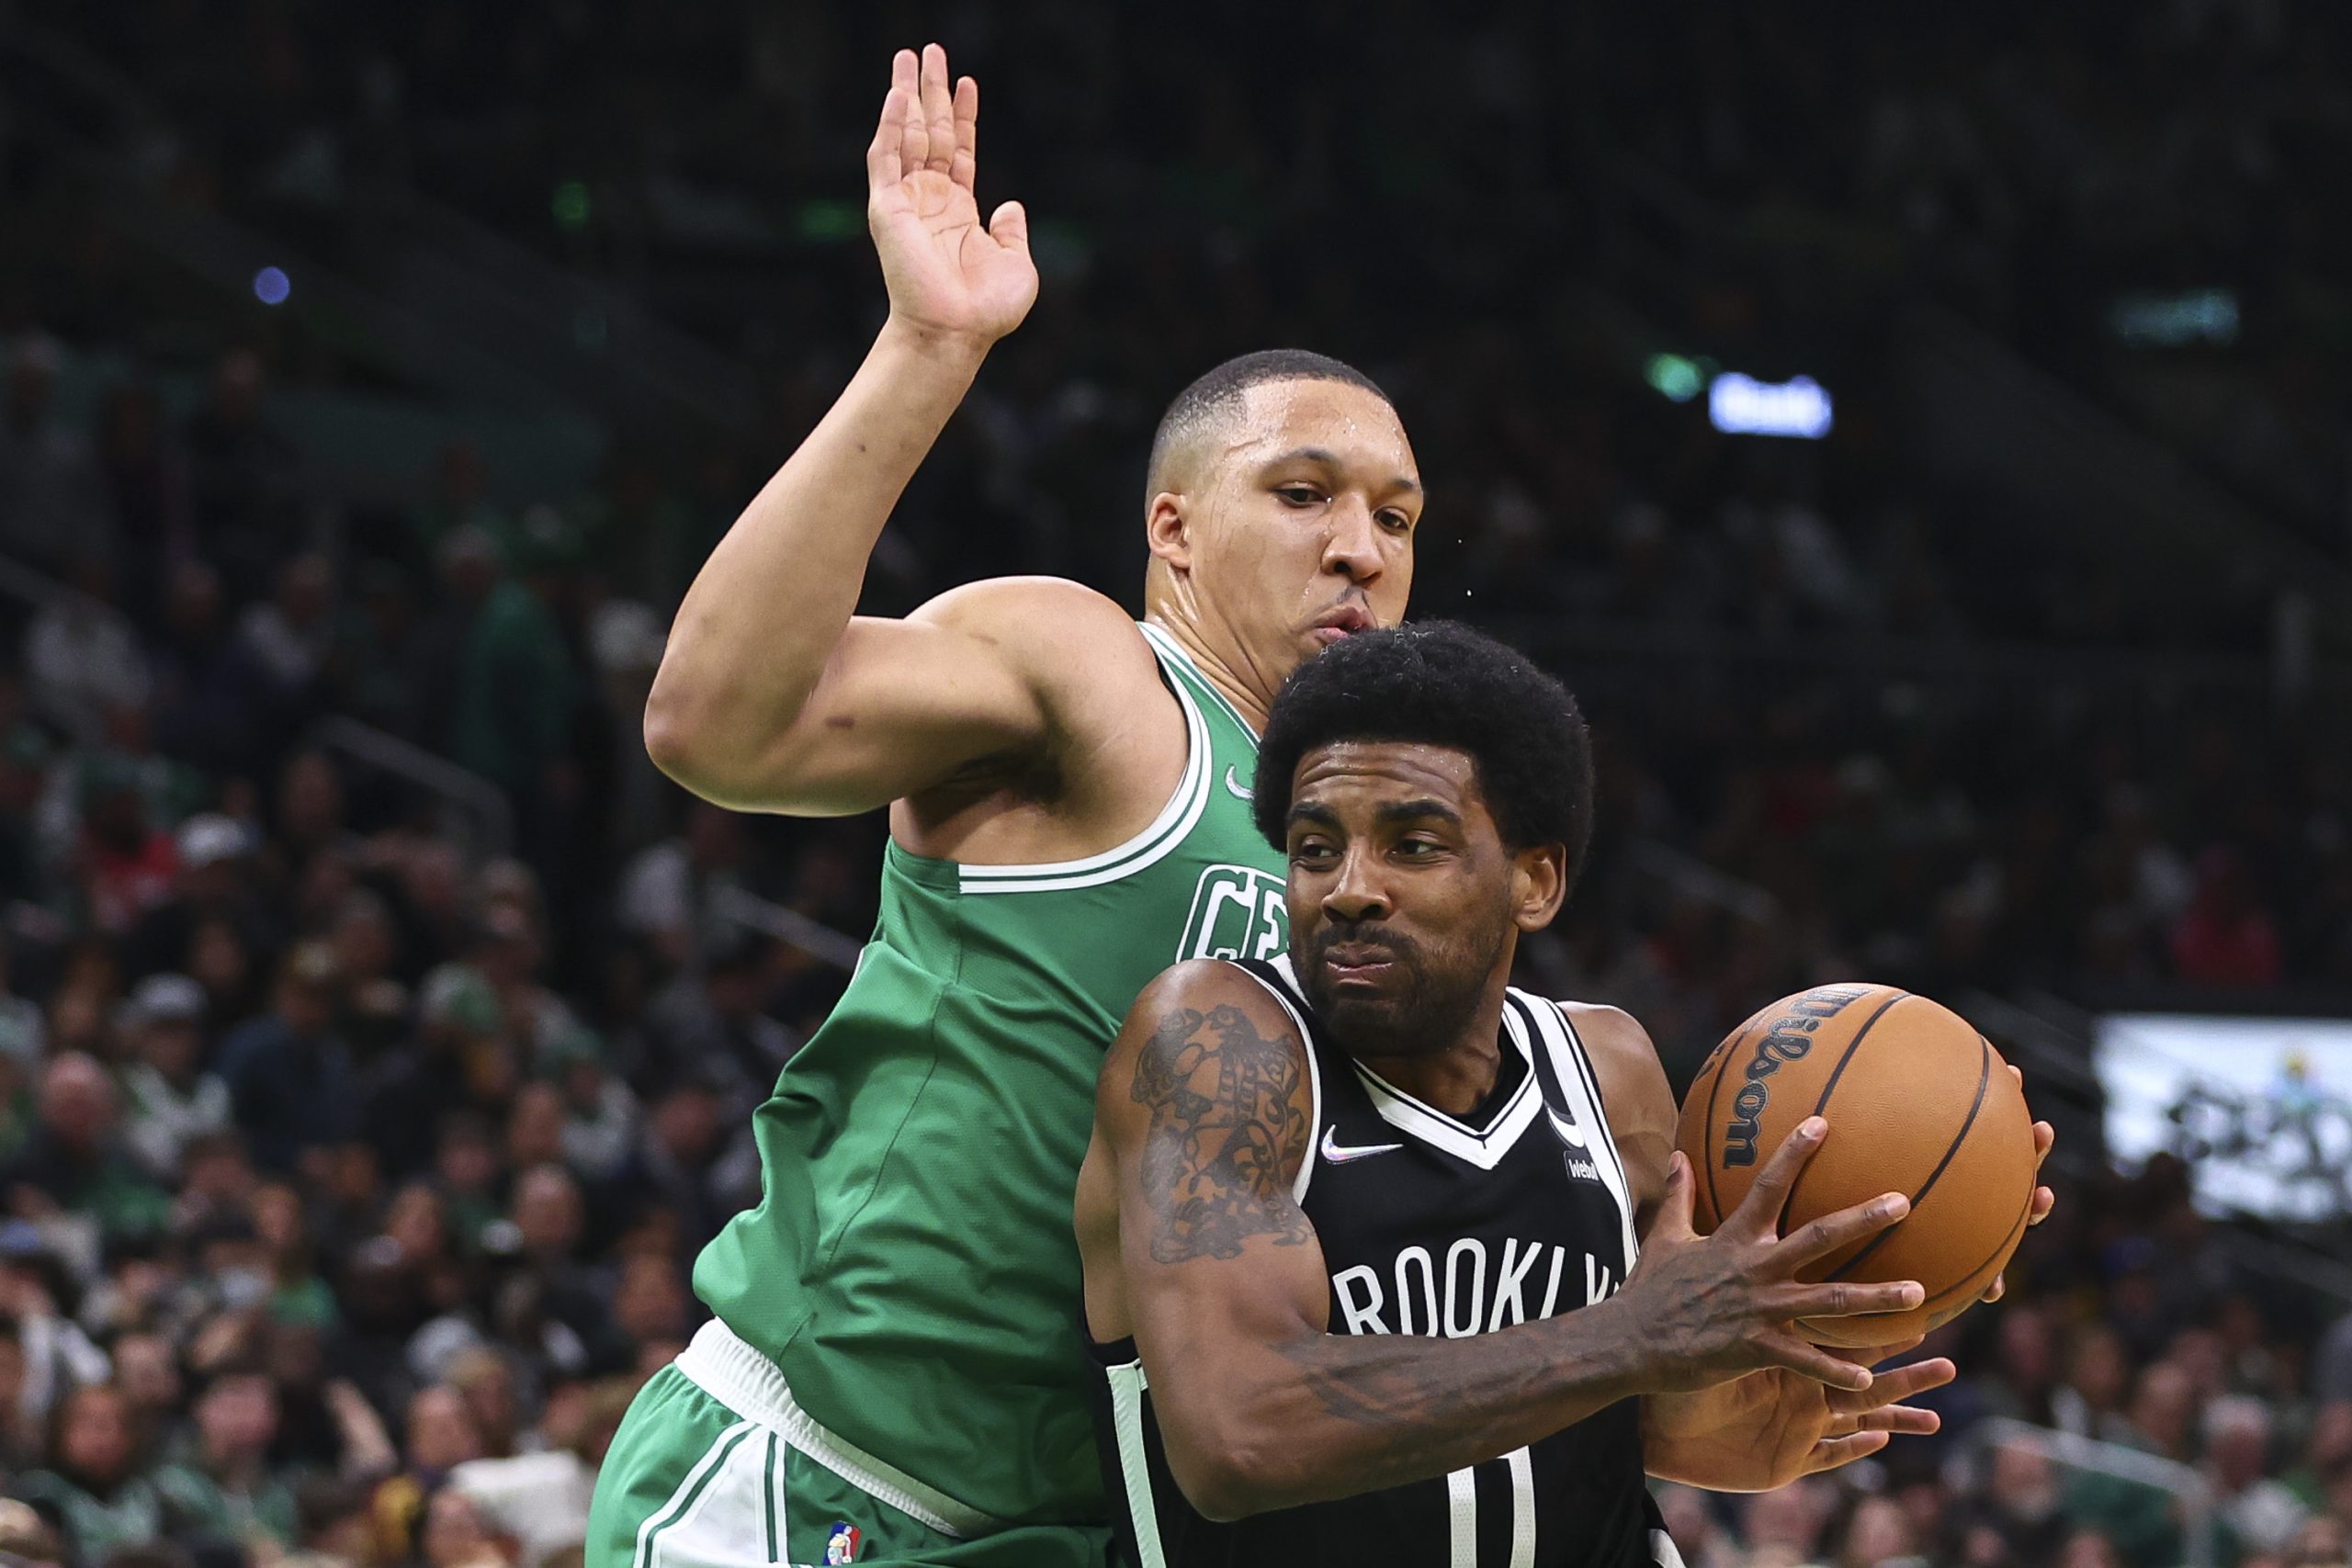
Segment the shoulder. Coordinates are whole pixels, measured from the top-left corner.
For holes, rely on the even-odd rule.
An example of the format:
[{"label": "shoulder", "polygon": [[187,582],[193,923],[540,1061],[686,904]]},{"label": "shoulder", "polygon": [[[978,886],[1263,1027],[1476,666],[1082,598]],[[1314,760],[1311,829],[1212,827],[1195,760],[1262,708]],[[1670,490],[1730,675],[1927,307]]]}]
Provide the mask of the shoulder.
[{"label": "shoulder", "polygon": [[1179,1026],[1185,1015],[1245,1021],[1262,1032],[1278,1031],[1281,1036],[1295,1039],[1296,1032],[1288,1012],[1263,983],[1238,964],[1218,958],[1182,962],[1161,972],[1138,995],[1128,1014],[1128,1032],[1136,1032],[1139,1024],[1150,1033]]},{"label": "shoulder", "polygon": [[[1286,1010],[1263,985],[1241,967],[1221,960],[1194,960],[1166,969],[1140,992],[1104,1065],[1099,1090],[1102,1099],[1149,1103],[1156,1089],[1187,1079],[1214,1060],[1228,1068],[1247,1063],[1258,1073],[1287,1074],[1304,1069],[1307,1048]],[[1222,1087],[1240,1080],[1228,1070],[1216,1075]]]},{"label": "shoulder", "polygon": [[1662,1191],[1679,1116],[1679,1107],[1655,1046],[1645,1029],[1633,1016],[1615,1007],[1563,1000],[1556,1003],[1575,1029],[1600,1086],[1602,1100],[1611,1136],[1634,1179],[1637,1205],[1645,1215]]},{"label": "shoulder", "polygon": [[1068,650],[1077,647],[1104,654],[1126,654],[1148,665],[1152,652],[1128,611],[1102,593],[1069,580],[1040,576],[990,578],[956,587],[928,601],[907,615],[910,622],[941,626],[1012,649]]}]

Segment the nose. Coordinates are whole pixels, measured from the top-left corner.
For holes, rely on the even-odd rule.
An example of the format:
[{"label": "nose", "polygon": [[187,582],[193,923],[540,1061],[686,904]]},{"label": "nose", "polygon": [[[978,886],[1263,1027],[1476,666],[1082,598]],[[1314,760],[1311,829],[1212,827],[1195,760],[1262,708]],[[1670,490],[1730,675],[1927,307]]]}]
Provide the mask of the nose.
[{"label": "nose", "polygon": [[1378,527],[1371,509],[1362,496],[1351,493],[1337,498],[1329,513],[1329,523],[1322,561],[1323,570],[1344,578],[1354,586],[1363,587],[1379,576],[1382,569]]},{"label": "nose", "polygon": [[1343,856],[1333,881],[1320,902],[1327,917],[1335,921],[1351,924],[1385,919],[1391,911],[1391,904],[1378,876],[1375,857],[1351,847]]}]

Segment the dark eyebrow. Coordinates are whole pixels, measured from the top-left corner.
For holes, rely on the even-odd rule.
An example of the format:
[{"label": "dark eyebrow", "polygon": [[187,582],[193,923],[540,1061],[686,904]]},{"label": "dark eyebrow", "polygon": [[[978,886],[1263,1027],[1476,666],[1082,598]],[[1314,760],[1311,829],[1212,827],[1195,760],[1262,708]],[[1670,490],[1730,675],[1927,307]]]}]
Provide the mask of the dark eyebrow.
[{"label": "dark eyebrow", "polygon": [[1297,802],[1293,804],[1285,817],[1285,827],[1294,826],[1303,822],[1312,822],[1322,826],[1337,828],[1340,825],[1339,815],[1329,807],[1315,802]]},{"label": "dark eyebrow", "polygon": [[[1309,446],[1292,449],[1267,459],[1263,467],[1272,469],[1297,462],[1314,463],[1330,469],[1342,467],[1340,457],[1329,449]],[[1418,480],[1409,476],[1400,474],[1390,477],[1385,488],[1389,491],[1399,491],[1419,495],[1423,489]]]},{"label": "dark eyebrow", "polygon": [[[1384,806],[1375,812],[1375,819],[1385,826],[1426,818],[1434,818],[1458,828],[1463,825],[1463,818],[1455,809],[1434,798],[1423,797]],[[1306,822],[1334,828],[1341,826],[1340,816],[1329,807],[1317,802],[1295,802],[1285,816],[1285,826]]]}]

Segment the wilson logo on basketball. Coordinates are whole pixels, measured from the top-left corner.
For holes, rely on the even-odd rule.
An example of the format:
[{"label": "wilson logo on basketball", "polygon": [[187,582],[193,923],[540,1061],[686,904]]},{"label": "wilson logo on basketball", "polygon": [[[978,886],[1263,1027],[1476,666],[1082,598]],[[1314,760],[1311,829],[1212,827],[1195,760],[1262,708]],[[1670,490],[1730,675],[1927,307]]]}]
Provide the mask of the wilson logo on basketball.
[{"label": "wilson logo on basketball", "polygon": [[1790,1010],[1774,1019],[1756,1044],[1743,1070],[1744,1082],[1733,1100],[1722,1158],[1724,1167],[1753,1165],[1757,1159],[1761,1118],[1770,1100],[1769,1079],[1782,1064],[1801,1059],[1811,1050],[1813,1034],[1822,1023],[1867,993],[1867,987],[1820,987],[1790,999]]}]

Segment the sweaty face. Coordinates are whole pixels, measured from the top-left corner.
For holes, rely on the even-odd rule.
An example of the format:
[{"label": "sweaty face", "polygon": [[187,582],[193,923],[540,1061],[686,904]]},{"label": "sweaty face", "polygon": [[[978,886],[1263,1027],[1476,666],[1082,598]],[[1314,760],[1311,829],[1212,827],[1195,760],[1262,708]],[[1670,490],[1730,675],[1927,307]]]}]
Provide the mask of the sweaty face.
[{"label": "sweaty face", "polygon": [[1408,1056],[1448,1047],[1510,957],[1515,921],[1513,858],[1482,799],[1470,756],[1448,748],[1391,742],[1352,742],[1310,750],[1299,761],[1287,827],[1287,892],[1294,964],[1306,995],[1339,1043],[1359,1056]]},{"label": "sweaty face", "polygon": [[1262,382],[1243,393],[1243,408],[1205,434],[1181,473],[1185,527],[1181,547],[1201,620],[1228,643],[1230,654],[1260,675],[1268,693],[1306,656],[1350,631],[1399,624],[1405,614],[1413,567],[1413,535],[1424,502],[1411,449],[1395,411],[1376,394],[1345,383],[1314,380]]}]

